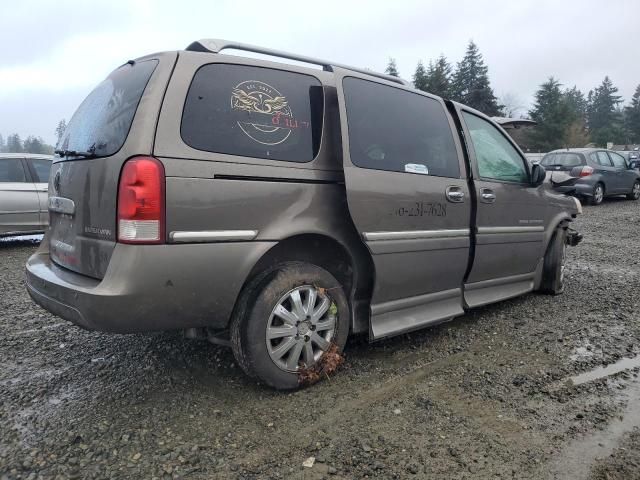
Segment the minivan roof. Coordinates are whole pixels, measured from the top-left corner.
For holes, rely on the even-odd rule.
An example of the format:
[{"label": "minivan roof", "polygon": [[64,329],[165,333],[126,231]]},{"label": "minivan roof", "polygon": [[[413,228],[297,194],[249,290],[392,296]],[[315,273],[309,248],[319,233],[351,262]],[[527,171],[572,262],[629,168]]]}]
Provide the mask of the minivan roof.
[{"label": "minivan roof", "polygon": [[292,60],[309,64],[320,66],[326,71],[332,72],[334,67],[336,67],[380,78],[407,86],[411,84],[402,78],[361,68],[353,67],[312,57],[305,56],[283,51],[222,39],[201,39],[191,43],[185,50],[197,52],[219,53],[225,49],[232,49],[255,53]]}]

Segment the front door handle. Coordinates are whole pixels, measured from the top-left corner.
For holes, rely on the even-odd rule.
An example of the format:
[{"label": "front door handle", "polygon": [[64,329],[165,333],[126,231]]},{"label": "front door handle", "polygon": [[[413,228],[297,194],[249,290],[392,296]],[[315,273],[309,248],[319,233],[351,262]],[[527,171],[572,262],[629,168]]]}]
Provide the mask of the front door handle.
[{"label": "front door handle", "polygon": [[446,196],[448,200],[454,203],[459,203],[464,202],[465,193],[460,187],[454,186],[450,186],[446,188]]},{"label": "front door handle", "polygon": [[493,190],[486,188],[482,188],[480,191],[481,201],[485,203],[494,203],[496,199],[496,196]]}]

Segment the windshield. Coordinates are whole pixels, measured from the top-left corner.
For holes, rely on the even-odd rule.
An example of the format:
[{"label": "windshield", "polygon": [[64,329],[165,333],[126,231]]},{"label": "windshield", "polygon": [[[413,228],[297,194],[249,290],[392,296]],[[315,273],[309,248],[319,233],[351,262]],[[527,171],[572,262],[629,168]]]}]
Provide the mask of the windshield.
[{"label": "windshield", "polygon": [[577,166],[582,165],[582,159],[580,155],[575,153],[556,153],[545,156],[540,163],[544,166],[557,165],[567,167],[573,167]]},{"label": "windshield", "polygon": [[114,71],[90,93],[75,112],[66,129],[56,149],[86,152],[91,151],[97,156],[108,156],[117,152],[125,142],[141,97],[146,86],[158,62],[156,59],[142,62],[128,62]]}]

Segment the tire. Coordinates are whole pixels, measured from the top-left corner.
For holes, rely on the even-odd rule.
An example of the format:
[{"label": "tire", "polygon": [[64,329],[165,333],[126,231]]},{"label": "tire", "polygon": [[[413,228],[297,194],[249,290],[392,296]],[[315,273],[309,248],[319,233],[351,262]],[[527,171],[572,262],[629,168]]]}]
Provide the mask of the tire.
[{"label": "tire", "polygon": [[589,199],[589,204],[592,205],[600,205],[604,199],[605,189],[603,184],[599,182],[594,187],[592,195]]},{"label": "tire", "polygon": [[626,195],[627,199],[637,201],[640,197],[640,180],[636,180],[632,188],[631,192]]},{"label": "tire", "polygon": [[562,228],[558,228],[555,233],[548,247],[544,258],[543,275],[542,284],[540,290],[543,294],[558,295],[564,292],[564,272],[566,253],[566,230]]},{"label": "tire", "polygon": [[[242,292],[232,319],[230,328],[232,349],[237,362],[247,374],[276,389],[291,390],[301,387],[302,372],[318,366],[329,347],[341,352],[346,342],[349,331],[350,310],[347,298],[341,285],[331,274],[319,266],[300,262],[287,262],[279,265],[253,279]],[[281,316],[274,313],[279,305]],[[275,336],[268,341],[267,332]],[[309,309],[310,297],[314,305]],[[294,299],[299,300],[296,307]]]}]

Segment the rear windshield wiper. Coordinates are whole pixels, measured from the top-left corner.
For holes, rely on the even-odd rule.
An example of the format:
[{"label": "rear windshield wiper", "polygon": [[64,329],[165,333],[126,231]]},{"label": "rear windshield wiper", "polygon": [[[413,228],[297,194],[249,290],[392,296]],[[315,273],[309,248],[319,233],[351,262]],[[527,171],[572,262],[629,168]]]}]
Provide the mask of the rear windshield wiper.
[{"label": "rear windshield wiper", "polygon": [[68,157],[68,156],[88,158],[93,158],[97,156],[94,149],[92,152],[91,148],[89,151],[65,150],[55,150],[54,153],[59,155],[62,157]]}]

